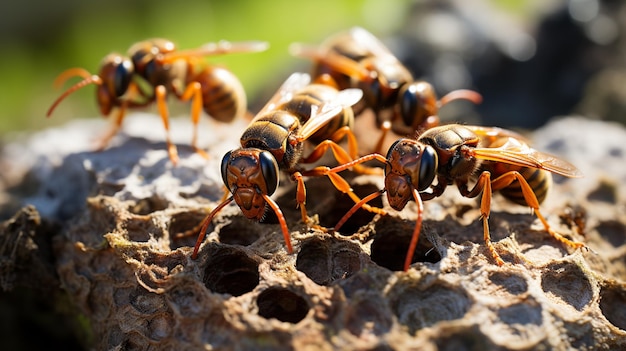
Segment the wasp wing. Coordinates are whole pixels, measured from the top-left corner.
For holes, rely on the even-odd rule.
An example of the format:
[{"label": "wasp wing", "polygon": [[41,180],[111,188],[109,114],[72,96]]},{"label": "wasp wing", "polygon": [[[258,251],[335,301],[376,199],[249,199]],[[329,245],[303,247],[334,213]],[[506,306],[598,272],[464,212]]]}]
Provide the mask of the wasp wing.
[{"label": "wasp wing", "polygon": [[509,130],[501,128],[495,127],[475,126],[469,125],[463,125],[463,127],[469,129],[477,135],[482,140],[486,141],[490,144],[496,140],[500,138],[514,138],[529,144],[530,140],[524,136],[516,132]]},{"label": "wasp wing", "polygon": [[362,80],[370,76],[370,71],[352,59],[333,51],[325,50],[327,48],[299,43],[292,43],[289,48],[291,55],[311,60],[315,62],[322,63],[343,74]]},{"label": "wasp wing", "polygon": [[207,56],[213,56],[234,53],[248,53],[265,51],[269,46],[268,42],[260,41],[251,41],[237,42],[219,41],[205,44],[199,47],[194,49],[173,51],[163,54],[158,58],[160,62],[171,62],[183,58]]},{"label": "wasp wing", "polygon": [[530,147],[525,143],[513,137],[508,137],[506,141],[500,147],[480,148],[476,148],[471,152],[475,157],[479,159],[492,161],[545,170],[568,177],[583,177],[582,173],[573,165],[553,155],[538,151]]},{"label": "wasp wing", "polygon": [[321,128],[324,126],[346,107],[350,107],[357,103],[361,99],[363,94],[360,89],[346,89],[338,92],[336,97],[332,100],[320,106],[312,106],[311,116],[303,126],[299,129],[298,138],[303,141],[307,139]]},{"label": "wasp wing", "polygon": [[391,60],[398,61],[398,60],[394,54],[375,36],[371,33],[365,29],[361,27],[354,27],[350,29],[349,33],[351,37],[359,46],[364,48],[368,51],[374,56]]},{"label": "wasp wing", "polygon": [[256,115],[253,120],[253,121],[264,115],[268,112],[275,110],[279,106],[291,100],[296,92],[307,86],[310,82],[311,79],[309,74],[297,72],[291,74],[280,87],[276,92],[268,101],[265,105]]}]

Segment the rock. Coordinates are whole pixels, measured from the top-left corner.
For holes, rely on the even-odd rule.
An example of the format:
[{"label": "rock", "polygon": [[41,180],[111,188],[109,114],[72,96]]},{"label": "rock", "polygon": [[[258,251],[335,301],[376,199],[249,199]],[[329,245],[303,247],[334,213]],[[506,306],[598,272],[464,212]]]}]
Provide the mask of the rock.
[{"label": "rock", "polygon": [[[219,168],[223,153],[236,146],[245,120],[229,126],[211,122],[211,133],[202,129],[200,142],[211,155],[206,160],[187,147],[191,128],[188,119],[173,119],[171,129],[181,157],[179,166],[172,166],[159,133],[152,128],[160,123],[158,116],[137,114],[129,116],[123,134],[116,136],[111,147],[101,152],[89,152],[89,138],[102,128],[99,121],[82,121],[32,135],[3,149],[2,164],[16,165],[5,178],[5,204],[32,206],[22,211],[59,225],[53,236],[53,258],[45,258],[55,267],[61,285],[92,327],[94,349],[246,349],[473,350],[494,349],[509,350],[548,349],[613,350],[626,348],[626,317],[621,307],[626,303],[626,171],[624,167],[626,130],[620,125],[574,117],[557,119],[529,135],[536,148],[569,160],[585,173],[585,178],[569,179],[555,176],[553,188],[541,210],[555,229],[587,245],[592,251],[572,251],[550,237],[528,208],[509,204],[500,196],[494,197],[490,222],[494,244],[507,264],[497,267],[484,244],[476,200],[463,198],[452,187],[440,198],[425,202],[425,221],[414,264],[408,272],[400,271],[416,215],[413,203],[399,213],[380,202],[390,214],[382,216],[359,211],[339,233],[332,234],[305,227],[295,206],[294,184],[284,179],[275,198],[287,217],[295,253],[287,254],[278,223],[269,214],[262,224],[244,219],[235,205],[228,206],[214,219],[197,261],[189,258],[196,238],[173,239],[176,234],[194,230],[224,194]],[[307,179],[307,207],[323,226],[332,227],[353,203],[337,192],[326,178]],[[345,173],[360,197],[381,188],[382,177]],[[15,219],[5,222],[2,243],[16,234]],[[31,184],[29,192],[18,185],[25,180]],[[11,252],[3,249],[3,260]],[[54,284],[42,278],[42,284]]]}]

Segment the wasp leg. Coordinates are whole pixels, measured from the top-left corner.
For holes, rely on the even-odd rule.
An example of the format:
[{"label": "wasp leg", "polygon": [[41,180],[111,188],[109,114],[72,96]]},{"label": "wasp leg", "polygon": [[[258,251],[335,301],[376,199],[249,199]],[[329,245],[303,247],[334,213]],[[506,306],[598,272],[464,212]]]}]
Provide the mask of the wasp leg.
[{"label": "wasp leg", "polygon": [[362,207],[370,201],[382,195],[386,190],[380,190],[365,197],[355,204],[337,223],[334,227],[332,231],[338,231],[356,211]]},{"label": "wasp leg", "polygon": [[106,148],[112,138],[116,135],[120,128],[122,124],[124,118],[126,114],[126,110],[127,106],[123,103],[118,109],[117,113],[111,127],[109,129],[104,135],[100,137],[100,139],[96,148],[97,151],[100,151]]},{"label": "wasp leg", "polygon": [[[343,148],[334,141],[327,139],[317,145],[311,153],[311,154],[302,160],[302,163],[312,163],[320,159],[329,148],[330,148],[337,162],[342,165],[350,163],[354,160]],[[352,166],[356,172],[364,174],[375,174],[380,175],[382,174],[382,170],[361,166],[360,163],[350,165]],[[356,139],[349,129],[350,128],[345,127],[332,134],[342,136],[341,133],[336,132],[350,133],[354,139],[354,143],[356,143]],[[346,129],[343,132],[342,129]],[[355,156],[356,158],[356,151]]]},{"label": "wasp leg", "polygon": [[475,197],[482,192],[480,210],[483,223],[483,231],[485,243],[492,256],[498,265],[501,266],[505,263],[495,249],[490,237],[488,219],[490,214],[491,200],[492,197],[491,176],[490,172],[484,171],[478,179],[472,190],[468,190],[466,182],[457,185],[460,191],[463,196],[471,198]]},{"label": "wasp leg", "polygon": [[306,189],[303,178],[303,173],[296,171],[291,175],[293,179],[297,182],[296,189],[296,198],[297,206],[300,208],[302,221],[305,223],[309,223],[309,218],[305,207],[306,201]]},{"label": "wasp leg", "polygon": [[379,154],[382,152],[383,146],[384,141],[388,133],[391,128],[391,122],[389,121],[384,121],[380,126],[380,130],[381,130],[379,139],[378,140],[375,147],[374,152]]},{"label": "wasp leg", "polygon": [[570,247],[576,249],[584,247],[586,246],[582,243],[573,241],[566,238],[561,234],[552,229],[547,221],[541,213],[539,209],[539,203],[534,192],[524,177],[518,171],[511,171],[502,175],[493,181],[492,183],[495,190],[502,189],[509,185],[516,179],[519,183],[525,200],[529,207],[531,207],[536,215],[542,223],[545,229],[552,237]]},{"label": "wasp leg", "polygon": [[160,85],[156,87],[155,92],[158,109],[160,113],[164,126],[166,133],[166,140],[169,157],[173,164],[176,165],[179,159],[177,151],[175,145],[171,141],[170,137],[169,118],[169,114],[168,109],[166,103],[166,89],[164,85]]},{"label": "wasp leg", "polygon": [[191,110],[191,116],[193,127],[193,131],[191,145],[197,153],[199,153],[203,158],[208,158],[208,154],[203,150],[197,147],[197,143],[198,125],[202,109],[203,103],[202,93],[201,88],[201,84],[198,82],[192,82],[187,86],[180,99],[183,101],[187,101],[192,99]]},{"label": "wasp leg", "polygon": [[[353,191],[348,182],[337,173],[353,166],[373,159],[377,159],[383,163],[385,159],[382,155],[374,154],[370,154],[336,167],[332,168],[325,166],[319,166],[310,170],[302,171],[302,175],[307,176],[328,176],[335,188],[343,193],[348,194],[355,203],[359,203],[361,200]],[[386,214],[386,212],[382,209],[364,204],[361,206],[367,211],[378,214]]]}]

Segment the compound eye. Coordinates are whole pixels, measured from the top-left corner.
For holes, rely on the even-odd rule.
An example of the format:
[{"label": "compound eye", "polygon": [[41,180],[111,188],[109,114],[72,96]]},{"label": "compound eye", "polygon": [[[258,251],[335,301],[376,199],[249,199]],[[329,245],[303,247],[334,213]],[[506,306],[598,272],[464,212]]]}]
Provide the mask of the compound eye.
[{"label": "compound eye", "polygon": [[223,181],[223,182],[230,192],[232,192],[232,190],[229,185],[227,176],[228,166],[229,163],[231,158],[232,150],[228,152],[227,152],[222,159],[221,166],[221,173]]},{"label": "compound eye", "polygon": [[267,187],[267,195],[272,195],[278,187],[279,181],[279,168],[277,164],[275,159],[271,153],[267,151],[262,151],[259,155],[259,160],[261,168],[262,173]]},{"label": "compound eye", "polygon": [[418,191],[422,191],[427,189],[433,182],[437,171],[438,165],[438,157],[433,147],[426,145],[422,150],[422,154],[420,158],[419,183]]},{"label": "compound eye", "polygon": [[400,100],[400,114],[404,124],[407,126],[412,126],[418,112],[421,107],[421,100],[418,96],[417,86],[414,84],[406,84],[401,90],[399,98]]},{"label": "compound eye", "polygon": [[134,74],[134,70],[132,62],[128,59],[124,58],[117,66],[115,69],[113,85],[116,97],[120,97],[125,94],[127,90],[132,79],[132,75]]}]

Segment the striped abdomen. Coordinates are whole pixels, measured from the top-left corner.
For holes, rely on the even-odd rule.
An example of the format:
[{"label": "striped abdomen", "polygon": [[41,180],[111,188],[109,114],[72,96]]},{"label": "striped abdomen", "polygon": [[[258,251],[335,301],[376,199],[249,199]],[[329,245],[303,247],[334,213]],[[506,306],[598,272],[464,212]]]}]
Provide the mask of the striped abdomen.
[{"label": "striped abdomen", "polygon": [[221,67],[209,66],[197,74],[193,80],[201,83],[202,91],[203,107],[206,113],[218,120],[224,122],[230,122],[235,118],[244,114],[247,107],[247,104],[245,92],[238,78],[231,72]]},{"label": "striped abdomen", "polygon": [[[485,161],[481,166],[480,171],[488,170],[492,173],[491,177],[492,181],[506,172],[516,170],[524,177],[535,194],[540,204],[544,201],[552,182],[552,177],[551,172],[540,169],[517,166],[499,162],[495,162]],[[527,204],[522,192],[519,182],[516,180],[508,186],[498,191],[509,200],[515,203],[526,206]]]}]

